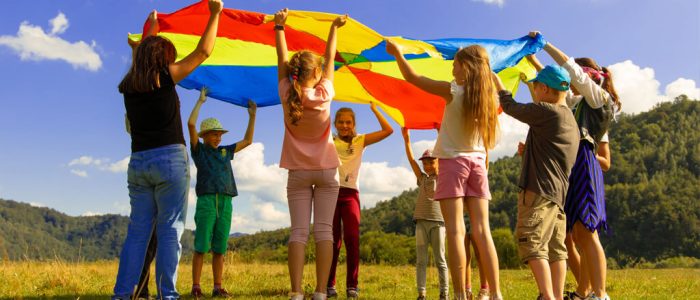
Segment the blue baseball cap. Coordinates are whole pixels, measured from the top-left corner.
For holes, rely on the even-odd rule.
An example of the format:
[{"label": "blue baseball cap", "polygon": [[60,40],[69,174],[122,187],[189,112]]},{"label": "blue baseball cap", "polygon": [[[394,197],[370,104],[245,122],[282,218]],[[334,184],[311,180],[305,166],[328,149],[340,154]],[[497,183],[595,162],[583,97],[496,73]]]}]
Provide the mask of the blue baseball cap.
[{"label": "blue baseball cap", "polygon": [[[537,75],[534,79],[530,80],[530,82],[540,82],[554,89],[561,91],[568,91],[570,84],[570,77],[568,73],[565,69],[560,66],[552,65],[546,65]],[[566,82],[565,86],[562,82]]]}]

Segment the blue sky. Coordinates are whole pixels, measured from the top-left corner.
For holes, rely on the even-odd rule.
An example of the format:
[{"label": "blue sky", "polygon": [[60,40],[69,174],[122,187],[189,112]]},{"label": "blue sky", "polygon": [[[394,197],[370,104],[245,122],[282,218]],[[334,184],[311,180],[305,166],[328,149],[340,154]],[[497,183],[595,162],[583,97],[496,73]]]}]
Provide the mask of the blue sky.
[{"label": "blue sky", "polygon": [[[54,208],[72,215],[111,213],[129,214],[125,166],[131,140],[124,131],[124,105],[116,87],[130,64],[130,53],[125,41],[127,32],[139,32],[147,13],[153,9],[170,13],[193,2],[188,1],[38,0],[29,5],[18,2],[3,5],[0,21],[0,128],[0,197]],[[532,0],[364,1],[225,1],[225,7],[271,13],[280,8],[346,13],[382,34],[424,39],[455,37],[510,39],[522,36],[532,29],[541,30],[548,40],[572,56],[592,56],[601,64],[611,66],[626,113],[637,113],[681,93],[699,96],[700,64],[700,4],[694,0],[641,1],[625,0]],[[254,145],[240,153],[234,165],[241,193],[234,201],[234,231],[250,232],[286,226],[288,221],[284,190],[284,172],[275,165],[279,159],[282,135],[281,111],[279,107],[259,109]],[[408,168],[398,132],[386,140],[366,149],[361,184],[363,205],[369,206],[410,186],[414,180]],[[241,138],[247,119],[246,110],[211,99],[203,107],[200,117],[217,116],[230,131],[223,142],[233,142]],[[518,140],[523,139],[527,128],[511,119],[503,118],[504,133],[496,155],[512,155]],[[358,132],[376,131],[379,127],[367,106],[348,105],[358,112]],[[435,137],[435,131],[413,132],[414,152],[424,150]],[[197,97],[197,92],[178,89],[182,105],[182,117],[186,119]],[[519,98],[528,101],[528,93],[520,93]],[[187,227],[193,227],[191,210]],[[540,57],[545,63],[552,62],[541,53]]]}]

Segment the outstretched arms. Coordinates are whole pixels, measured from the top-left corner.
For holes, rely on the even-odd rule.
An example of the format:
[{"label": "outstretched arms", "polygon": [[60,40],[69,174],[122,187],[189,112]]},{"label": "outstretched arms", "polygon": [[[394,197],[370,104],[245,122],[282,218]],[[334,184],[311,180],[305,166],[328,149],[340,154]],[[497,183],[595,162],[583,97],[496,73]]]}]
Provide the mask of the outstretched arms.
[{"label": "outstretched arms", "polygon": [[403,55],[399,46],[393,41],[387,38],[386,43],[386,51],[391,55],[395,57],[399,68],[404,79],[415,86],[429,93],[442,97],[447,101],[451,101],[451,97],[450,83],[448,82],[434,80],[418,74],[415,72]]}]

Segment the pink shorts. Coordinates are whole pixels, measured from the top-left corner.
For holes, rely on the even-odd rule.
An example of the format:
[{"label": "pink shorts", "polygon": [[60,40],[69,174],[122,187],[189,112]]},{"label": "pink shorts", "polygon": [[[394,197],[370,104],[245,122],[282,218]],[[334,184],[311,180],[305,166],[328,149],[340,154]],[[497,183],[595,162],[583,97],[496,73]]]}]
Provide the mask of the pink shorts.
[{"label": "pink shorts", "polygon": [[491,197],[484,157],[474,156],[461,157],[446,159],[438,158],[438,171],[437,184],[434,199],[438,200],[450,198],[467,197],[472,197],[491,200]]}]

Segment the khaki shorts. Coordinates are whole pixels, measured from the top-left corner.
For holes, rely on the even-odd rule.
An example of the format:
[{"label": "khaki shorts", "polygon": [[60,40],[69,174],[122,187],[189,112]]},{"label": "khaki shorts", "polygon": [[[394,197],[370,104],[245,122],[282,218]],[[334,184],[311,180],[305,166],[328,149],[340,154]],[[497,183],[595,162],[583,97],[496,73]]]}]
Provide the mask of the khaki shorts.
[{"label": "khaki shorts", "polygon": [[518,243],[518,253],[522,262],[526,264],[529,260],[536,259],[542,259],[552,262],[567,260],[567,250],[565,245],[566,229],[566,218],[563,209],[555,203],[535,193],[528,191],[520,191],[518,198],[518,215],[516,229],[516,239]]}]

